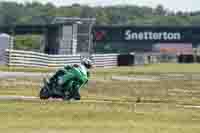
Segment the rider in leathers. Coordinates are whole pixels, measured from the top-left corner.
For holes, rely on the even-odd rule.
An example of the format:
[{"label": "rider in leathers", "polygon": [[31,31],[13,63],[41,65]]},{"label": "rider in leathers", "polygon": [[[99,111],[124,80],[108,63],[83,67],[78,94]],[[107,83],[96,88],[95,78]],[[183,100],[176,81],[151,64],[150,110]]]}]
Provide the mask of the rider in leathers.
[{"label": "rider in leathers", "polygon": [[[80,65],[74,64],[76,65],[67,65],[62,69],[58,70],[54,76],[52,77],[58,79],[57,82],[58,86],[56,89],[61,92],[64,93],[63,98],[63,99],[67,100],[71,99],[80,100],[81,98],[79,91],[79,89],[87,83],[90,76],[89,70],[92,66],[92,64],[91,60],[87,59],[83,59]],[[62,73],[62,76],[58,75],[61,73]]]}]

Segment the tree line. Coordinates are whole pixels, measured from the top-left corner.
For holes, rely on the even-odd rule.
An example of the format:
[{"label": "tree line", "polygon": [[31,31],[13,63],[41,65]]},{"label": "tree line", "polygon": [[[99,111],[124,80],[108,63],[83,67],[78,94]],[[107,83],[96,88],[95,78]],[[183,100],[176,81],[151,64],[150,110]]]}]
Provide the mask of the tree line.
[{"label": "tree line", "polygon": [[56,16],[63,17],[73,17],[88,18],[92,17],[97,19],[97,24],[102,25],[171,25],[176,26],[191,25],[200,25],[200,11],[192,12],[188,12],[178,11],[176,12],[165,9],[162,5],[159,5],[155,8],[148,7],[144,6],[126,5],[110,6],[102,7],[100,6],[92,7],[85,5],[75,4],[68,6],[61,6],[57,7],[51,3],[43,4],[37,2],[27,3],[22,4],[14,2],[0,2],[0,26],[6,25],[29,24],[49,24]]}]

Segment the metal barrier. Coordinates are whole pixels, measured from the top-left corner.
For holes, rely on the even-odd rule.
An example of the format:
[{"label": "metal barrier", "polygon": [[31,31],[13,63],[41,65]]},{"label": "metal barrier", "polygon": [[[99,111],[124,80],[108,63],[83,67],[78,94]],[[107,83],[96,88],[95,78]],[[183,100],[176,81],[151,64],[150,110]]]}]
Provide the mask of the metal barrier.
[{"label": "metal barrier", "polygon": [[[50,55],[42,53],[34,52],[30,51],[14,50],[8,50],[7,48],[6,53],[7,65],[12,66],[32,67],[55,67],[57,68],[62,67],[67,64],[78,64],[80,63],[81,55]],[[92,55],[91,55],[94,61],[94,65],[97,67],[108,67],[117,66],[117,58],[118,54],[94,54]]]}]

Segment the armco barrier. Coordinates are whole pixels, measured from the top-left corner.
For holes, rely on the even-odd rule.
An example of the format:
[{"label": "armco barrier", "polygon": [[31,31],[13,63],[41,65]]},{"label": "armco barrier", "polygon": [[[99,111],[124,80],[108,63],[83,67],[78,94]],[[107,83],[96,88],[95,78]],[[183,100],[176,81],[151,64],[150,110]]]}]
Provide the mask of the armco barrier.
[{"label": "armco barrier", "polygon": [[[34,67],[55,67],[57,68],[62,67],[67,64],[78,64],[80,63],[81,55],[50,55],[42,53],[34,52],[30,51],[14,50],[6,50],[6,53],[7,65],[12,66]],[[93,54],[92,57],[94,61],[94,65],[97,67],[108,67],[117,66],[117,58],[118,54]]]}]

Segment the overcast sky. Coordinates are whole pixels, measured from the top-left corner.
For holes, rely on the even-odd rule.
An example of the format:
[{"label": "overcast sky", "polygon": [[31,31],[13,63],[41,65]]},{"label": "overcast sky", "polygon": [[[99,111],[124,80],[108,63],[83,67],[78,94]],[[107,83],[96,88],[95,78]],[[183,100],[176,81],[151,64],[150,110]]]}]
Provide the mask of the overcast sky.
[{"label": "overcast sky", "polygon": [[132,4],[142,6],[147,6],[154,7],[159,4],[161,4],[166,8],[170,10],[177,11],[177,10],[186,11],[200,11],[200,0],[0,0],[1,1],[7,1],[24,2],[29,2],[38,1],[44,3],[50,2],[58,6],[63,5],[70,5],[74,3],[78,3],[86,5],[86,4],[91,6],[102,5],[100,6],[113,5],[124,4],[128,5]]}]

